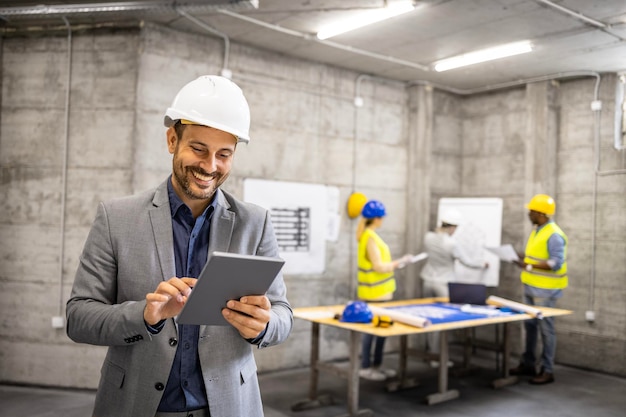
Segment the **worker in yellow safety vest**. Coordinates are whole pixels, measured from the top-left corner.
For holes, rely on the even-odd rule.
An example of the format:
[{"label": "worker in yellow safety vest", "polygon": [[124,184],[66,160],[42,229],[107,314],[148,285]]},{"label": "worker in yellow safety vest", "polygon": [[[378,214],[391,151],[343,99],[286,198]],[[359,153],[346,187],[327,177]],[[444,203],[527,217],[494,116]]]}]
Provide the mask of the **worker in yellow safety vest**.
[{"label": "worker in yellow safety vest", "polygon": [[[555,212],[556,204],[553,198],[544,194],[536,194],[525,207],[529,210],[529,217],[534,227],[528,239],[523,259],[515,263],[522,268],[521,277],[524,288],[524,302],[529,305],[535,305],[549,307],[555,307],[557,301],[562,295],[568,284],[566,256],[568,240],[565,234],[552,218]],[[512,375],[529,375],[533,377],[529,382],[536,385],[540,385],[554,382],[553,368],[556,345],[556,336],[553,317],[525,321],[526,338],[525,349],[520,365],[510,371]],[[538,333],[541,334],[543,348],[541,358],[541,371],[536,374],[536,353]]]},{"label": "worker in yellow safety vest", "polygon": [[[411,255],[405,255],[401,258],[396,260],[392,259],[389,247],[375,231],[381,226],[386,212],[384,205],[378,200],[370,200],[364,206],[361,213],[362,217],[357,228],[356,236],[358,243],[358,282],[357,297],[364,301],[384,301],[391,300],[396,289],[394,270],[405,266],[411,259]],[[364,334],[362,340],[362,348],[360,376],[366,379],[381,381],[396,374],[394,370],[381,368],[385,338]],[[371,347],[375,343],[373,361],[371,357]]]}]

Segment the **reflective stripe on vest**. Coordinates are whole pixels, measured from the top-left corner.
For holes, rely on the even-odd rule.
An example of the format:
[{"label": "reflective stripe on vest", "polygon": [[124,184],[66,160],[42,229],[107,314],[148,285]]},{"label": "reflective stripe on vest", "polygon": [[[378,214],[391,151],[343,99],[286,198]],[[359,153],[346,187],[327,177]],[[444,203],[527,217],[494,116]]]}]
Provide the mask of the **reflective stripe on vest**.
[{"label": "reflective stripe on vest", "polygon": [[555,223],[551,222],[544,225],[538,233],[535,229],[530,235],[526,246],[524,262],[528,264],[535,265],[539,262],[549,260],[548,243],[549,238],[555,233],[563,238],[565,242],[564,251],[564,261],[560,269],[556,271],[551,271],[540,269],[533,269],[532,272],[522,271],[520,278],[522,282],[533,287],[548,289],[563,289],[568,286],[567,265],[566,261],[567,243],[567,237],[561,229]]},{"label": "reflective stripe on vest", "polygon": [[371,229],[366,227],[359,241],[358,252],[358,283],[357,296],[359,299],[368,300],[377,299],[386,295],[392,293],[396,290],[396,284],[393,272],[379,273],[374,271],[371,263],[367,257],[367,243],[370,238],[373,239],[380,252],[382,262],[391,262],[391,255],[388,245]]}]

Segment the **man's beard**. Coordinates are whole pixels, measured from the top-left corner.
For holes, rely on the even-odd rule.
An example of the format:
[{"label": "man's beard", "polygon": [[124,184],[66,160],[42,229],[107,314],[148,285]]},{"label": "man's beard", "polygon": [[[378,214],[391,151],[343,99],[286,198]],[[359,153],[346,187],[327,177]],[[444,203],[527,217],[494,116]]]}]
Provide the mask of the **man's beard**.
[{"label": "man's beard", "polygon": [[[182,191],[189,199],[202,200],[211,199],[221,184],[228,178],[228,174],[223,175],[216,172],[208,173],[202,169],[197,167],[183,167],[181,163],[174,161],[174,165],[178,163],[178,168],[174,166],[174,176]],[[193,176],[193,172],[196,172],[204,177],[207,176],[213,177],[214,180],[208,188],[200,188],[196,185],[194,186],[190,177]]]}]

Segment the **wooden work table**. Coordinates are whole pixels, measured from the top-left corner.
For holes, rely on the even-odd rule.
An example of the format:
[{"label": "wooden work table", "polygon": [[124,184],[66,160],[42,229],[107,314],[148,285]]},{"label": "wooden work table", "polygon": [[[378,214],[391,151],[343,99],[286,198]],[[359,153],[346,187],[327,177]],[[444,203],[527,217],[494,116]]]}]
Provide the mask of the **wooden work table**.
[{"label": "wooden work table", "polygon": [[[517,377],[510,376],[508,362],[510,351],[510,330],[508,324],[535,318],[526,313],[495,317],[481,318],[436,324],[420,328],[396,322],[388,328],[376,327],[371,324],[347,323],[334,319],[335,315],[342,313],[345,305],[328,306],[306,307],[294,309],[294,317],[312,322],[309,398],[293,405],[291,410],[296,411],[327,405],[333,400],[318,394],[318,383],[319,371],[327,371],[347,379],[348,387],[347,397],[348,412],[347,416],[373,416],[372,410],[358,408],[359,395],[360,337],[362,333],[383,337],[400,336],[400,359],[397,379],[386,385],[389,391],[412,387],[417,384],[406,375],[407,359],[410,353],[408,346],[408,336],[433,332],[439,332],[440,338],[439,364],[446,364],[450,358],[447,340],[447,333],[452,330],[474,328],[480,326],[504,324],[504,335],[502,347],[502,365],[503,375],[491,384],[495,389],[517,382]],[[350,331],[349,355],[349,365],[347,369],[336,364],[319,361],[320,329],[321,324]],[[459,397],[459,391],[448,389],[448,366],[440,366],[438,373],[438,391],[426,397],[427,404],[434,404]],[[381,307],[404,306],[418,304],[431,304],[437,302],[447,302],[446,298],[422,298],[370,304]],[[571,314],[569,310],[534,306],[540,309],[544,317],[550,317]]]}]

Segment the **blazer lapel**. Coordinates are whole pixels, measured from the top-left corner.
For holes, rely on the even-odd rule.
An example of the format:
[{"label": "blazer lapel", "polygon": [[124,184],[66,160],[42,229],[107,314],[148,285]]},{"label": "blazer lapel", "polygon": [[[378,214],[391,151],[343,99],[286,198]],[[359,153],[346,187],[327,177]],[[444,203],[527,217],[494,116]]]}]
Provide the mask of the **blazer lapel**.
[{"label": "blazer lapel", "polygon": [[215,251],[228,252],[229,249],[235,221],[235,213],[230,210],[230,205],[224,196],[224,194],[218,189],[216,193],[217,201],[215,205],[215,211],[212,217],[211,222],[209,240],[209,255]]},{"label": "blazer lapel", "polygon": [[164,281],[176,275],[176,271],[173,248],[173,235],[171,219],[171,213],[167,191],[167,182],[169,179],[157,188],[153,201],[154,207],[149,211],[158,258],[163,276]]},{"label": "blazer lapel", "polygon": [[[209,249],[208,258],[215,251],[228,252],[230,245],[232,235],[235,221],[235,213],[230,210],[230,205],[224,196],[220,189],[218,189],[215,196],[217,200],[211,222],[209,238]],[[200,325],[200,341],[208,341],[209,339],[205,338],[211,327],[206,325]]]}]

